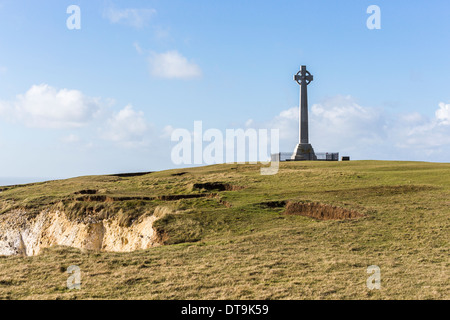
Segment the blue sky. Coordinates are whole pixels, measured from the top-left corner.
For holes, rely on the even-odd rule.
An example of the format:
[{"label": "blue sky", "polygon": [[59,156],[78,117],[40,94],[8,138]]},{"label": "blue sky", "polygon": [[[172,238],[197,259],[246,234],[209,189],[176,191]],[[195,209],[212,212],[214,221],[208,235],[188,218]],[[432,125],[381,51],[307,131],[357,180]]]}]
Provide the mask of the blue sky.
[{"label": "blue sky", "polygon": [[[303,63],[316,78],[309,88],[310,116],[311,120],[310,139],[316,151],[338,151],[355,159],[392,159],[448,162],[450,158],[450,2],[444,0],[422,1],[381,0],[309,1],[172,1],[78,1],[48,0],[44,1],[0,0],[0,177],[32,177],[59,178],[91,174],[157,170],[175,167],[170,158],[171,147],[170,132],[175,128],[193,129],[193,121],[202,120],[204,128],[279,128],[282,151],[293,151],[297,138],[297,117],[294,109],[298,104],[299,87],[291,78]],[[67,7],[73,4],[81,8],[81,30],[70,30],[66,27]],[[368,5],[378,5],[381,10],[381,30],[369,30],[366,25]]]}]

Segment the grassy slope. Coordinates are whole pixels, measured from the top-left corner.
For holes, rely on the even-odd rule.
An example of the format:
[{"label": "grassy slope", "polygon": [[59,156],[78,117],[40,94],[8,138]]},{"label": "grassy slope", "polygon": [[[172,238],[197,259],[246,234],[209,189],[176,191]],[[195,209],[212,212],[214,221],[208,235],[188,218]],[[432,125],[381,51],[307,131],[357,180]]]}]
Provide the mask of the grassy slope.
[{"label": "grassy slope", "polygon": [[[88,299],[92,298],[187,299],[416,299],[450,299],[449,258],[450,164],[406,162],[356,161],[352,162],[310,162],[282,163],[279,174],[272,176],[260,176],[258,165],[221,165],[183,170],[188,174],[173,176],[181,170],[159,172],[137,177],[122,178],[109,176],[86,177],[13,188],[0,193],[4,211],[25,206],[31,211],[48,206],[75,208],[74,218],[82,216],[87,211],[101,216],[123,214],[125,225],[141,214],[149,214],[156,205],[165,205],[188,211],[181,214],[167,216],[156,225],[159,231],[168,234],[167,245],[133,253],[90,252],[62,247],[50,248],[37,257],[0,257],[0,298]],[[74,205],[74,192],[84,189],[94,189],[105,195],[133,197],[198,193],[203,191],[192,189],[192,183],[220,181],[247,187],[243,190],[219,192],[221,199],[233,204],[229,209],[215,199],[197,199],[170,201],[153,200],[149,201],[130,200],[109,204],[83,203]],[[287,199],[315,201],[358,210],[367,216],[356,220],[338,221],[316,221],[306,217],[280,215],[283,209],[261,207],[260,202]],[[67,278],[66,267],[77,264],[82,269],[82,291],[68,291],[65,286]],[[366,287],[366,267],[377,264],[381,269],[382,289],[370,291]]]}]

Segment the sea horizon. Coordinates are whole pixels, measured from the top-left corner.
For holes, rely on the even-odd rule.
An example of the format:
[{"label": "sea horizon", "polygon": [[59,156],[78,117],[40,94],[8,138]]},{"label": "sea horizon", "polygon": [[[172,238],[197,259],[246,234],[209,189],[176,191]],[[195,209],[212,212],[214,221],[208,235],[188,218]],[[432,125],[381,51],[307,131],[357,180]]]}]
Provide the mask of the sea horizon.
[{"label": "sea horizon", "polygon": [[42,182],[59,179],[60,178],[42,177],[0,177],[0,187],[3,186],[19,185],[26,184],[41,182]]}]

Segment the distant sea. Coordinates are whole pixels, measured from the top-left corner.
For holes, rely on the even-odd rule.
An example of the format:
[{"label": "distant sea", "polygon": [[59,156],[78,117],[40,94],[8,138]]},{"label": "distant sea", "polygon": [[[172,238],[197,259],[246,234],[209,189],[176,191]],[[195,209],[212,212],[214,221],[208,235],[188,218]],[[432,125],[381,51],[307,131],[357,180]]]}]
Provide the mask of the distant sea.
[{"label": "distant sea", "polygon": [[55,178],[42,178],[22,177],[0,177],[0,186],[5,186],[23,184],[24,184],[47,181],[51,180],[55,180]]}]

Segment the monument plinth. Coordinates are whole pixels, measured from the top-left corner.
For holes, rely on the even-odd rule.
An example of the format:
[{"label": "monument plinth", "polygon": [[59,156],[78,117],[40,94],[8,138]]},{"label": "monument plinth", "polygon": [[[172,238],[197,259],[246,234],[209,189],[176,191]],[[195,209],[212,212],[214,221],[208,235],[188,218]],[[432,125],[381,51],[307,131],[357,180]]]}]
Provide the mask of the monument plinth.
[{"label": "monument plinth", "polygon": [[313,76],[306,70],[306,66],[301,66],[301,70],[294,76],[294,80],[300,85],[300,93],[299,128],[299,143],[297,145],[291,158],[291,160],[317,160],[314,150],[309,141],[308,114],[307,86],[313,81]]}]

